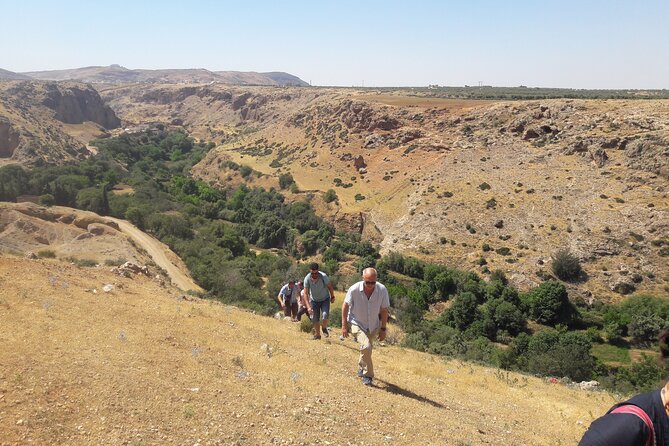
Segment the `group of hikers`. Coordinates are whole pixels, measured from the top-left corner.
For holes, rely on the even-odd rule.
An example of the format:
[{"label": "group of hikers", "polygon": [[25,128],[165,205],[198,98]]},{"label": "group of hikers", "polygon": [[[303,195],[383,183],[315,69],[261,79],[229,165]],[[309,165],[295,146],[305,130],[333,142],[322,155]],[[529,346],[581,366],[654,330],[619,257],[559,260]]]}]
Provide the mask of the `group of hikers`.
[{"label": "group of hikers", "polygon": [[[669,446],[669,381],[660,389],[636,396],[611,408],[606,414],[593,422],[580,441],[579,446],[642,446],[660,445]],[[362,383],[368,386],[373,384],[372,344],[377,339],[381,341],[385,339],[388,319],[389,297],[386,287],[377,280],[377,271],[373,268],[365,268],[362,273],[362,280],[352,285],[348,290],[342,306],[342,340],[351,333],[360,346],[358,377],[362,378]],[[329,337],[328,321],[331,303],[335,301],[334,289],[327,275],[320,271],[318,263],[311,263],[309,272],[301,283],[293,280],[281,288],[278,299],[286,317],[298,322],[307,313],[313,323],[312,339],[319,340],[322,336]],[[660,350],[663,359],[669,357],[669,330],[664,330],[660,336]]]},{"label": "group of hikers", "polygon": [[[358,375],[364,385],[372,385],[374,376],[372,357],[372,345],[375,340],[383,341],[386,335],[388,316],[388,310],[390,305],[388,292],[385,286],[377,281],[377,271],[373,268],[365,268],[362,273],[362,280],[352,285],[348,290],[342,306],[342,339],[349,337],[349,331],[360,345],[360,353]],[[303,315],[307,314],[313,324],[312,339],[317,340],[331,335],[328,325],[331,304],[335,301],[334,287],[326,274],[320,271],[318,263],[311,263],[309,272],[301,282],[291,280],[282,287],[277,297],[285,316],[296,322],[300,321]]]}]

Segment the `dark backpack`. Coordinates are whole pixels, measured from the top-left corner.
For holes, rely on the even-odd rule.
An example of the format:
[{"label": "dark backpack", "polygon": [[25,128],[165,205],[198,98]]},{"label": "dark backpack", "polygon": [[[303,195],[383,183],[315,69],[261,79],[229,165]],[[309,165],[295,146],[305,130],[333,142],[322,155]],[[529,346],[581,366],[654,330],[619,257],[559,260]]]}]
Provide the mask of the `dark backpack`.
[{"label": "dark backpack", "polygon": [[654,427],[652,421],[648,415],[644,410],[637,406],[630,404],[624,404],[613,409],[610,413],[623,413],[632,414],[636,416],[642,420],[646,426],[649,432],[649,434],[646,440],[645,446],[656,446],[655,437]]}]

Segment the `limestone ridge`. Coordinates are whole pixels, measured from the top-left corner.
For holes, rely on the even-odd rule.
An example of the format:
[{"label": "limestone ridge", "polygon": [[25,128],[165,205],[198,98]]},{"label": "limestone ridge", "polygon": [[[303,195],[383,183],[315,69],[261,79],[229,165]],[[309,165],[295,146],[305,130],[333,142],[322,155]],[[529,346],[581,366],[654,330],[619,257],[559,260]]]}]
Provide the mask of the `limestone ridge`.
[{"label": "limestone ridge", "polygon": [[27,80],[31,79],[29,76],[2,69],[0,67],[0,80]]},{"label": "limestone ridge", "polygon": [[88,85],[70,82],[59,83],[34,81],[1,81],[0,86],[0,162],[18,162],[28,166],[47,164],[61,164],[84,159],[91,154],[86,145],[90,139],[104,135],[106,131],[120,126],[120,121],[112,109],[105,104],[95,89]]},{"label": "limestone ridge", "polygon": [[65,70],[40,71],[21,73],[26,78],[57,81],[70,80],[93,83],[219,83],[231,85],[299,86],[309,86],[306,82],[295,76],[284,72],[270,72],[266,73],[227,71],[211,71],[204,69],[167,69],[153,70],[139,69],[135,70],[116,65],[96,66]]}]

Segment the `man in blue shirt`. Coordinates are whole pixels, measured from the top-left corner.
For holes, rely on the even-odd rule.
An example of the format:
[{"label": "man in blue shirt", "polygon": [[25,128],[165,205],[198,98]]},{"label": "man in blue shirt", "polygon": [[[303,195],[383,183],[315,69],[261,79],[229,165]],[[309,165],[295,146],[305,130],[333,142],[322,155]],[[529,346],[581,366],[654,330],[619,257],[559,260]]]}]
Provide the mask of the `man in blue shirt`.
[{"label": "man in blue shirt", "polygon": [[298,305],[298,301],[300,297],[300,292],[299,288],[296,284],[295,280],[291,280],[282,287],[277,297],[277,299],[286,317],[291,317],[291,320],[297,321]]},{"label": "man in blue shirt", "polygon": [[348,323],[350,323],[352,333],[360,346],[360,352],[358,376],[362,378],[364,385],[371,385],[374,374],[372,359],[372,344],[377,338],[382,342],[386,336],[388,313],[388,309],[390,305],[388,292],[385,286],[377,281],[377,271],[373,268],[365,268],[362,275],[363,280],[350,287],[342,306],[342,336],[347,337],[349,333]]},{"label": "man in blue shirt", "polygon": [[329,332],[327,327],[330,307],[330,303],[335,301],[334,289],[327,275],[319,270],[319,265],[313,262],[310,266],[310,272],[304,279],[304,289],[307,299],[307,308],[312,317],[314,331],[313,340],[321,339],[321,315],[322,317],[322,330],[325,337],[329,337]]}]

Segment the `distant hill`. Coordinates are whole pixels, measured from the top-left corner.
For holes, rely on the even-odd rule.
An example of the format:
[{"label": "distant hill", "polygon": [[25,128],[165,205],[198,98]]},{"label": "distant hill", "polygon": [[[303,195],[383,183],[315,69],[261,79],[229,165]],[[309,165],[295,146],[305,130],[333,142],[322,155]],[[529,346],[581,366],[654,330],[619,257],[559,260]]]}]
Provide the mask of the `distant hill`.
[{"label": "distant hill", "polygon": [[22,73],[27,78],[58,81],[69,80],[92,83],[206,83],[217,82],[234,85],[293,86],[307,86],[308,84],[297,77],[287,73],[280,72],[262,73],[250,72],[222,71],[214,72],[204,69],[195,69],[131,70],[116,64],[108,66],[95,66],[64,70],[39,71]]},{"label": "distant hill", "polygon": [[30,79],[30,77],[23,74],[21,74],[2,69],[0,67],[0,79],[5,80],[26,80]]}]

